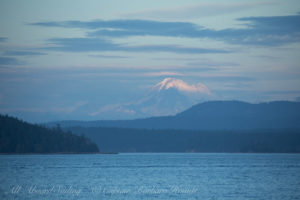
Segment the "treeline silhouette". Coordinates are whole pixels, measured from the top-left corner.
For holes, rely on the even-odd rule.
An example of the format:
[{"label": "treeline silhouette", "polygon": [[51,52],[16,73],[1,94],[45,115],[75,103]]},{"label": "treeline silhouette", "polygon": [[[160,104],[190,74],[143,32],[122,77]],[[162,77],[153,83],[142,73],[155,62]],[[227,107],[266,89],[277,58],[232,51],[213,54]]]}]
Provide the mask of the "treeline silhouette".
[{"label": "treeline silhouette", "polygon": [[248,153],[252,152],[269,153],[300,153],[300,130],[266,130],[226,131],[203,131],[197,130],[193,131],[187,130],[160,130],[138,129],[115,128],[93,127],[88,128],[80,127],[70,127],[66,129],[78,134],[83,134],[88,137],[97,144],[103,151],[112,152],[235,152]]},{"label": "treeline silhouette", "polygon": [[97,145],[84,136],[80,136],[73,134],[69,131],[65,132],[58,126],[54,128],[50,129],[41,126],[35,125],[30,124],[9,116],[5,115],[0,115],[0,153],[76,153],[97,152],[99,151]]}]

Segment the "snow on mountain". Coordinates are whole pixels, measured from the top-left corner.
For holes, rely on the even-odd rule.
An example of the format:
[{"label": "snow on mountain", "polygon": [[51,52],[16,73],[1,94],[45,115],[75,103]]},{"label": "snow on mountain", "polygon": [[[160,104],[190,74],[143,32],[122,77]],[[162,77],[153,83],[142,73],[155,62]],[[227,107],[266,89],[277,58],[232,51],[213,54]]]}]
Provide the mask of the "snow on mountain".
[{"label": "snow on mountain", "polygon": [[199,83],[196,85],[190,85],[179,79],[171,78],[165,78],[165,79],[154,86],[155,89],[158,89],[158,91],[165,90],[167,90],[171,88],[174,88],[180,91],[185,92],[197,93],[197,92],[206,94],[210,94],[210,90],[203,84]]},{"label": "snow on mountain", "polygon": [[195,104],[205,100],[212,94],[206,85],[199,83],[195,85],[191,85],[187,83],[182,80],[173,78],[166,78],[155,85],[150,89],[149,93],[142,98],[137,100],[125,103],[108,105],[101,107],[98,111],[91,113],[91,115],[98,118],[125,119],[139,118],[143,117],[160,116],[174,115],[186,109]]}]

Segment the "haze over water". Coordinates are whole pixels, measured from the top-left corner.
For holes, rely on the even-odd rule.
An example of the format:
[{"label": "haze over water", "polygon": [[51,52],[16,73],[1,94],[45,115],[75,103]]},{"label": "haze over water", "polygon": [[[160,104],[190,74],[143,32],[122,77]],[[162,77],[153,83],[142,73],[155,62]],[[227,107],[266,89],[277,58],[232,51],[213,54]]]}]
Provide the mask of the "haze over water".
[{"label": "haze over water", "polygon": [[[108,0],[53,0],[49,1],[31,0],[0,0],[0,200],[43,200],[98,199],[113,200],[117,199],[140,200],[156,199],[161,200],[175,199],[192,200],[200,199],[227,200],[273,200],[300,199],[300,154],[277,154],[273,152],[300,153],[300,0],[212,0],[208,1],[190,0]],[[94,153],[99,152],[121,152],[117,154],[53,155],[38,155],[35,153]],[[212,153],[127,153],[122,152],[222,152],[218,154]],[[273,154],[252,154],[248,152],[267,152]],[[247,152],[240,154],[223,152]],[[70,131],[81,136],[72,135]],[[45,126],[34,125],[27,122]]]},{"label": "haze over water", "polygon": [[276,200],[289,199],[297,199],[300,195],[300,154],[209,154],[163,153],[158,154],[152,153],[133,153],[132,154],[100,155],[0,155],[0,175],[1,179],[0,194],[0,199],[54,199],[103,199],[107,200],[114,199],[128,199],[132,200],[155,199],[217,199],[221,200],[232,199],[272,199]]}]

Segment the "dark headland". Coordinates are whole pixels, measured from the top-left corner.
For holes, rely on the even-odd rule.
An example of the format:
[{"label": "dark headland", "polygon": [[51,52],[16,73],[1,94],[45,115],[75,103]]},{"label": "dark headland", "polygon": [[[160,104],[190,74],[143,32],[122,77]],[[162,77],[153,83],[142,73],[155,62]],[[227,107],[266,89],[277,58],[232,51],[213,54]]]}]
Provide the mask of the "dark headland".
[{"label": "dark headland", "polygon": [[55,154],[94,153],[98,153],[99,151],[97,145],[84,136],[75,135],[70,132],[65,132],[58,126],[54,128],[49,129],[38,125],[34,125],[9,116],[0,115],[0,153],[17,154]]}]

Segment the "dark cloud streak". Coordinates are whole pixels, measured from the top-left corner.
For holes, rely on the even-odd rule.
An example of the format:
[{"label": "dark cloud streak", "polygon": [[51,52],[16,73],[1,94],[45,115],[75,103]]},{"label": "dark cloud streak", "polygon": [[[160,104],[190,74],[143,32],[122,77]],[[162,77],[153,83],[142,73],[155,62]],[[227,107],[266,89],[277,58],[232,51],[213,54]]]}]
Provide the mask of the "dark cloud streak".
[{"label": "dark cloud streak", "polygon": [[0,56],[0,66],[11,65],[18,65],[22,63],[17,59],[12,57],[6,57]]},{"label": "dark cloud streak", "polygon": [[135,46],[131,46],[116,44],[108,40],[97,38],[54,38],[49,40],[49,44],[54,46],[47,47],[43,49],[49,50],[69,52],[95,52],[114,51],[137,52],[162,52],[183,53],[196,54],[219,53],[227,53],[231,52],[226,50],[212,49],[200,48],[190,47],[186,47],[175,45],[149,45]]},{"label": "dark cloud streak", "polygon": [[46,55],[46,53],[31,51],[8,51],[4,53],[4,55],[11,56],[35,56],[42,55]]},{"label": "dark cloud streak", "polygon": [[232,28],[220,30],[208,29],[205,28],[192,23],[184,22],[165,22],[145,20],[112,20],[108,21],[100,20],[96,20],[87,22],[81,21],[46,22],[31,23],[30,25],[48,27],[81,28],[89,30],[88,37],[97,37],[101,36],[110,37],[148,36],[186,37],[187,38],[207,38],[224,41],[229,43],[247,45],[273,46],[296,42],[300,42],[300,15],[299,15],[260,17],[249,17],[236,19],[241,22],[245,22],[246,28],[239,28],[234,29]]},{"label": "dark cloud streak", "polygon": [[5,42],[9,39],[5,37],[0,37],[0,42]]}]

